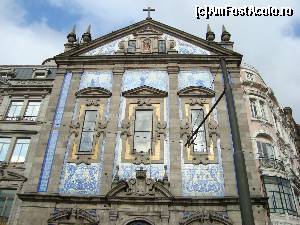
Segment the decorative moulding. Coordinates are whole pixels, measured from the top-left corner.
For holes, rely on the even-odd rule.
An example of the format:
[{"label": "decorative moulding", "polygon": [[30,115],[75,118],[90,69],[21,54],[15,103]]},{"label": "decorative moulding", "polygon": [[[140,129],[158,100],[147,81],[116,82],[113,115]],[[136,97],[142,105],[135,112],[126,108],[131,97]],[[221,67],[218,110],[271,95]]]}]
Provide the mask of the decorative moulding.
[{"label": "decorative moulding", "polygon": [[149,97],[159,97],[157,98],[165,97],[169,94],[165,91],[160,90],[146,85],[139,87],[128,90],[123,92],[122,95],[125,97],[134,97],[132,98],[139,97],[144,97],[142,98]]}]

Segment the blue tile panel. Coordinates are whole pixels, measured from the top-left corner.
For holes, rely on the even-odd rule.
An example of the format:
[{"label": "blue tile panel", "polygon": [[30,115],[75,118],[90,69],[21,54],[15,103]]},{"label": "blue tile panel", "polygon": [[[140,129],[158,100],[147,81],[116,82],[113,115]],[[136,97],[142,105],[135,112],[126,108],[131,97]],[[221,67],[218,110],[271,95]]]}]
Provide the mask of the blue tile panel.
[{"label": "blue tile panel", "polygon": [[[116,142],[114,161],[114,175],[116,166],[117,164],[119,167],[119,175],[121,179],[127,179],[134,178],[136,169],[142,168],[147,170],[147,176],[156,179],[162,179],[164,174],[164,165],[167,165],[167,173],[169,173],[170,164],[169,139],[169,118],[168,114],[169,108],[169,101],[167,97],[164,100],[164,118],[167,123],[166,136],[164,143],[164,163],[160,164],[140,165],[135,165],[131,163],[125,163],[121,161],[122,147],[122,141],[120,136],[120,132],[117,133]],[[126,91],[128,90],[146,85],[152,87],[165,91],[168,91],[169,87],[168,75],[166,71],[156,70],[126,70],[123,76],[122,85],[122,91]],[[126,98],[121,97],[118,120],[118,130],[121,130],[121,121],[125,118]]]},{"label": "blue tile panel", "polygon": [[[67,149],[64,160],[64,166],[62,170],[60,181],[60,185],[59,192],[66,195],[96,195],[100,194],[101,188],[100,184],[103,167],[103,159],[104,153],[105,139],[100,147],[99,145],[100,151],[99,152],[100,156],[99,158],[99,162],[95,163],[91,163],[90,165],[82,164],[77,165],[74,163],[68,163],[68,157],[71,153],[70,148],[70,141],[68,142]],[[102,87],[111,90],[112,84],[112,71],[97,71],[93,72],[83,72],[80,83],[79,88],[80,89],[88,87]],[[74,108],[72,117],[75,121],[79,108],[79,104],[77,100]],[[105,117],[108,121],[109,117],[110,99],[109,98],[106,108]]]},{"label": "blue tile panel", "polygon": [[63,115],[64,111],[64,108],[68,94],[69,89],[72,77],[72,73],[67,73],[64,78],[57,105],[54,118],[53,121],[52,130],[51,130],[46,149],[46,153],[44,159],[41,174],[39,181],[38,188],[38,192],[46,192],[48,188],[48,184],[51,172],[53,160],[54,158],[56,147],[57,142],[59,134],[59,130]]},{"label": "blue tile panel", "polygon": [[91,87],[101,87],[111,91],[112,85],[112,71],[88,71],[90,72],[85,72],[82,74],[80,83],[79,90],[84,88]]},{"label": "blue tile panel", "polygon": [[[182,192],[183,196],[224,196],[224,174],[222,164],[221,152],[220,139],[218,139],[217,144],[219,160],[218,164],[196,165],[189,163],[184,162],[183,152],[184,150],[183,143],[181,143],[181,158],[182,180]],[[201,86],[209,88],[214,89],[213,81],[213,76],[209,70],[205,69],[194,69],[192,70],[180,71],[178,79],[178,90],[191,86]],[[183,119],[182,104],[181,100],[179,100],[179,115],[181,120]],[[213,113],[214,118],[217,122],[217,110],[215,109]],[[213,103],[215,102],[215,98],[213,98]]]},{"label": "blue tile panel", "polygon": [[163,39],[168,40],[174,40],[176,44],[175,47],[179,54],[193,54],[206,55],[210,55],[210,52],[198,46],[192,44],[180,39],[173,36],[167,34],[163,34],[162,37]]},{"label": "blue tile panel", "polygon": [[[221,156],[218,164],[196,165],[184,163],[183,150],[183,144],[181,144],[181,155],[182,177],[182,192],[183,196],[224,196],[224,176],[221,158]],[[218,139],[218,153],[220,157],[221,155],[220,142]]]},{"label": "blue tile panel", "polygon": [[83,54],[85,56],[105,55],[114,55],[117,50],[119,49],[118,45],[120,41],[127,41],[131,39],[134,39],[134,37],[133,35],[129,35],[111,42],[96,48],[88,52]]},{"label": "blue tile panel", "polygon": [[179,90],[191,86],[199,86],[213,89],[212,81],[213,77],[209,69],[194,69],[192,70],[181,70],[179,73],[178,82],[178,86]]},{"label": "blue tile panel", "polygon": [[168,85],[168,75],[166,71],[154,70],[146,70],[140,69],[142,70],[126,70],[123,76],[122,91],[126,91],[135,88],[146,85],[151,87],[165,91],[167,91]]},{"label": "blue tile panel", "polygon": [[[193,44],[187,42],[183,40],[167,34],[164,34],[160,37],[165,40],[172,40],[176,42],[175,48],[178,52],[180,54],[194,54],[205,55],[209,55],[211,54],[209,51],[202,48]],[[118,44],[122,41],[127,41],[135,38],[134,37],[131,33],[131,35],[129,35],[111,42],[98,47],[88,52],[83,54],[83,56],[107,55],[115,55],[117,50],[119,49]]]}]

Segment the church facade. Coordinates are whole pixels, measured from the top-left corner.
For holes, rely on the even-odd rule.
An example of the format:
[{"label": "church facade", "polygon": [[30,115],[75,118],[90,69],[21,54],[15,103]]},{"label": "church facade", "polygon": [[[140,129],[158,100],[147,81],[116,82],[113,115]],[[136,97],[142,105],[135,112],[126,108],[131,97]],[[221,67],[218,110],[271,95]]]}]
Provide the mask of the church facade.
[{"label": "church facade", "polygon": [[[93,40],[89,29],[83,34],[80,43],[74,30],[68,34],[64,52],[35,66],[1,66],[0,151],[0,224],[19,225],[35,224],[44,225],[88,224],[142,225],[193,224],[237,225],[241,224],[241,216],[227,106],[224,97],[214,106],[224,88],[220,66],[220,58],[225,57],[233,92],[246,168],[253,213],[256,225],[273,224],[298,224],[300,184],[299,175],[299,126],[295,122],[290,108],[281,108],[272,91],[264,82],[260,74],[253,68],[242,64],[242,55],[234,51],[229,32],[223,27],[220,43],[215,40],[215,35],[209,27],[205,39],[194,36],[149,18]],[[197,131],[192,143],[187,145],[191,135]]]}]

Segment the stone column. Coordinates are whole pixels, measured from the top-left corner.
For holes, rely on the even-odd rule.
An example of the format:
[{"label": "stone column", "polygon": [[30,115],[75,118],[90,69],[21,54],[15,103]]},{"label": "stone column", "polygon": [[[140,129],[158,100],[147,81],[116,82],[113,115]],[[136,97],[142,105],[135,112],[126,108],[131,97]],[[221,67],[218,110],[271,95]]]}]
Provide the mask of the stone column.
[{"label": "stone column", "polygon": [[123,65],[118,65],[114,67],[113,71],[112,94],[110,103],[109,114],[107,129],[106,137],[106,141],[103,159],[103,169],[101,179],[101,194],[105,195],[111,188],[112,179],[113,175],[112,173],[113,171],[114,159],[116,140],[116,135],[118,128],[118,123],[119,109],[121,97],[122,76],[124,72],[124,68]]},{"label": "stone column", "polygon": [[81,75],[84,71],[80,69],[81,70],[72,70],[72,79],[70,84],[69,91],[66,102],[64,108],[64,112],[59,131],[59,138],[57,141],[55,155],[52,166],[52,169],[49,181],[48,192],[59,192],[60,179],[63,166],[64,162],[64,158],[66,153],[67,148],[68,138],[70,134],[70,126],[72,122],[72,117],[76,102],[76,98],[75,94],[80,84]]},{"label": "stone column", "polygon": [[180,139],[180,130],[179,107],[179,101],[177,93],[178,89],[178,77],[179,67],[177,63],[169,63],[167,69],[169,76],[169,94],[168,92],[169,100],[169,136],[170,142],[169,146],[170,154],[170,190],[174,196],[180,196],[182,191],[181,167],[181,157],[180,146],[178,142]]}]

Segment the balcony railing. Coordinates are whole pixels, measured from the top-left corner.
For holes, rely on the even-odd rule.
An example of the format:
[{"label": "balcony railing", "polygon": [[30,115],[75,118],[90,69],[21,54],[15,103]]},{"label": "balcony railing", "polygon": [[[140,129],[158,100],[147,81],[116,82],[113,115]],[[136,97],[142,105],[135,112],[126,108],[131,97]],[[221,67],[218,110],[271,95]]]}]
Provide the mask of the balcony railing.
[{"label": "balcony railing", "polygon": [[284,163],[280,160],[272,158],[259,157],[259,162],[261,167],[266,168],[276,169],[281,171],[285,172],[285,168]]},{"label": "balcony railing", "polygon": [[8,217],[6,217],[0,216],[0,225],[7,225],[8,219]]}]

